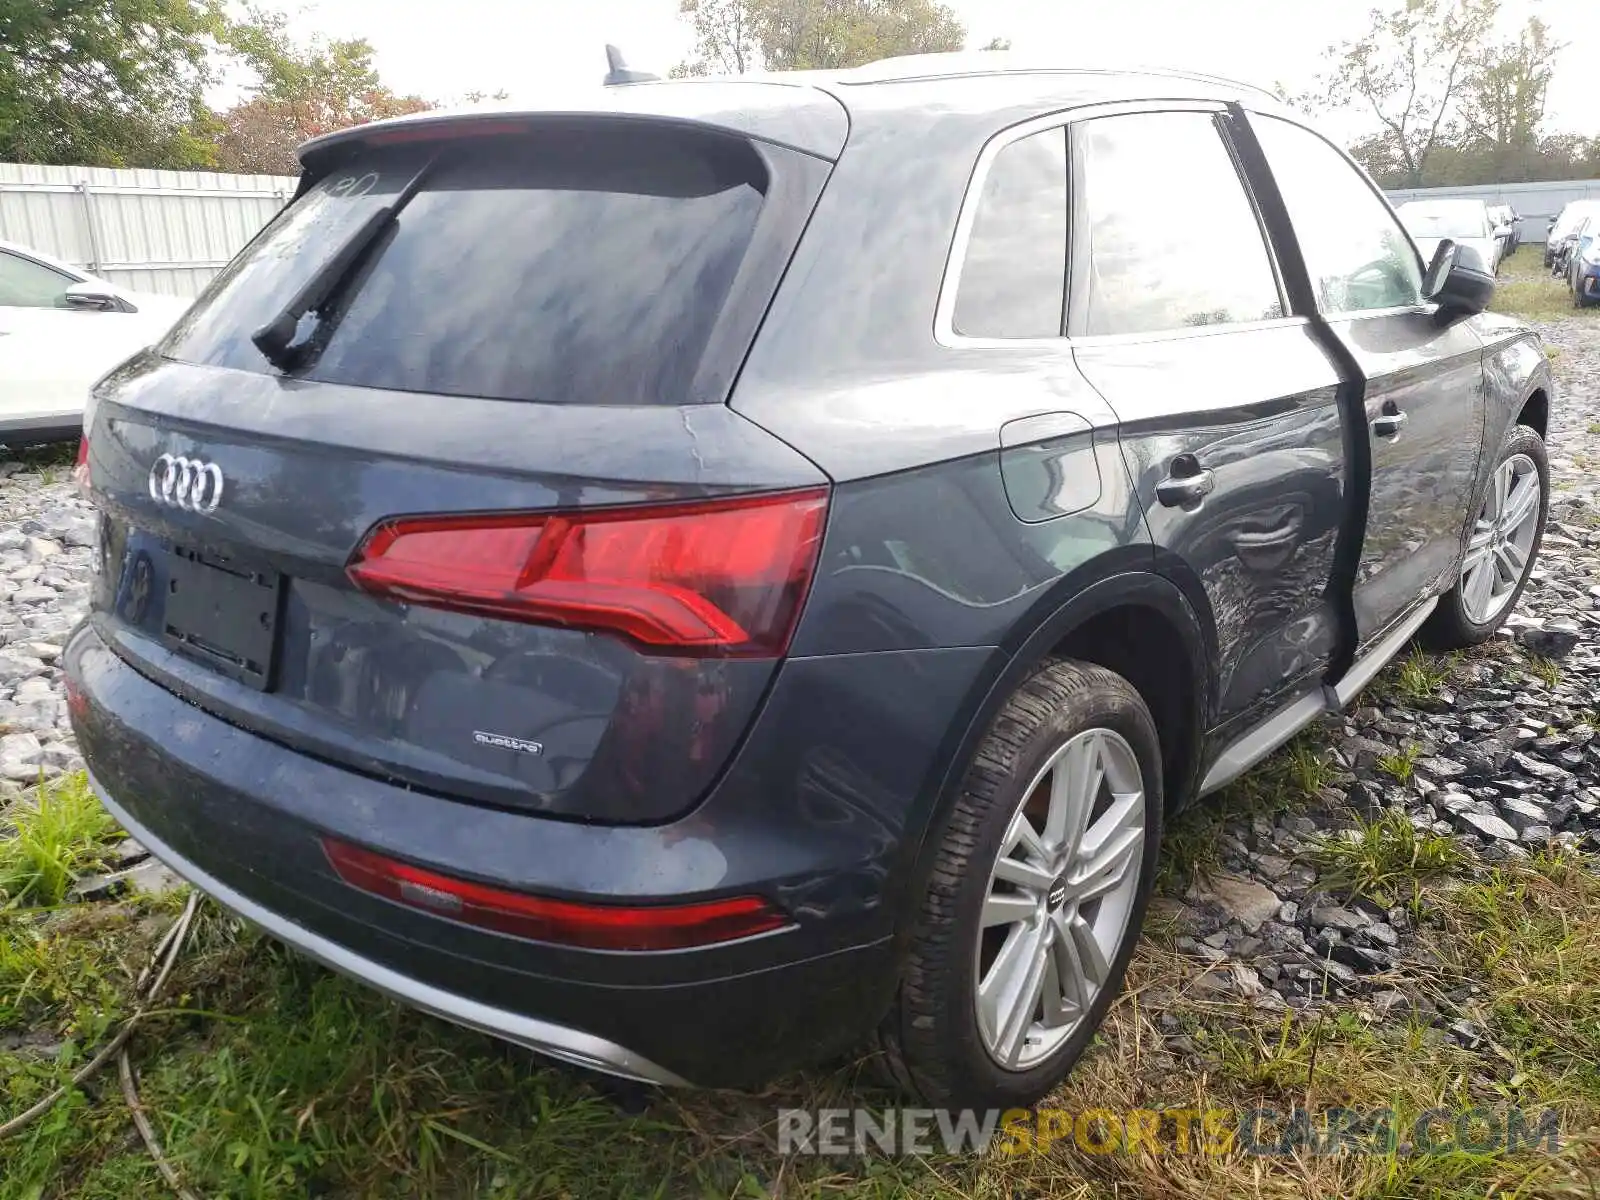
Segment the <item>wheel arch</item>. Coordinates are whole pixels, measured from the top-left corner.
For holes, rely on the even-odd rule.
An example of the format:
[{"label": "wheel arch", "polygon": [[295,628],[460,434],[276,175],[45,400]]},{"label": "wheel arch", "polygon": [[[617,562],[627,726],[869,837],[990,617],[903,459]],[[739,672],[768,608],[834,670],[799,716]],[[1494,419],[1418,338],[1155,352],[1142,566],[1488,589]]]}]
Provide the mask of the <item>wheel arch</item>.
[{"label": "wheel arch", "polygon": [[[943,757],[944,767],[925,817],[914,824],[906,886],[900,889],[902,915],[914,911],[937,855],[939,836],[956,804],[969,762],[1005,701],[1032,671],[1051,658],[1071,657],[1101,665],[1122,675],[1139,691],[1155,718],[1163,755],[1163,801],[1168,810],[1193,791],[1201,773],[1205,731],[1213,702],[1215,632],[1206,611],[1202,617],[1179,584],[1155,571],[1144,568],[1115,570],[1086,585],[1074,585],[1064,599],[1058,588],[1040,602],[996,655],[996,668],[977,684],[952,735],[952,747]],[[910,934],[903,920],[896,923],[901,937]]]},{"label": "wheel arch", "polygon": [[1535,431],[1543,440],[1548,438],[1549,406],[1549,389],[1541,383],[1534,387],[1523,403],[1514,420],[1514,424],[1527,426]]}]

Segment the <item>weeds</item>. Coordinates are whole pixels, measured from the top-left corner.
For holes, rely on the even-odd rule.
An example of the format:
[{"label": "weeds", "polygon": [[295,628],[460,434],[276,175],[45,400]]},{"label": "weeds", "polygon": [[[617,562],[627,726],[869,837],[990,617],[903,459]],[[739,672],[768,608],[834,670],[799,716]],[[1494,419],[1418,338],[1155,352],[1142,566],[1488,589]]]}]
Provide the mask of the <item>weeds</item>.
[{"label": "weeds", "polygon": [[0,908],[26,905],[47,907],[60,904],[75,876],[95,864],[115,825],[96,800],[82,775],[41,786],[31,796],[15,801],[6,815],[13,828],[9,836],[0,837]]},{"label": "weeds", "polygon": [[1449,677],[1450,659],[1432,657],[1415,646],[1393,673],[1393,692],[1399,700],[1415,705],[1426,704],[1434,699]]},{"label": "weeds", "polygon": [[1559,664],[1552,660],[1539,656],[1531,656],[1527,665],[1527,669],[1544,684],[1546,688],[1553,689],[1558,686],[1562,678],[1562,673]]},{"label": "weeds", "polygon": [[[1416,992],[1462,996],[1475,983],[1488,1036],[1481,1052],[1450,1043],[1427,1014],[1373,1024],[1356,1005],[1268,1014],[1193,989],[1194,963],[1147,938],[1137,949],[1127,983],[1089,1052],[1043,1107],[1068,1113],[1133,1107],[1201,1110],[1392,1108],[1402,1128],[1427,1108],[1513,1104],[1560,1114],[1560,1151],[1457,1150],[1366,1155],[1139,1152],[1088,1155],[1065,1139],[1048,1152],[845,1160],[779,1156],[774,1145],[778,1109],[894,1104],[864,1085],[858,1063],[799,1076],[758,1093],[652,1093],[642,1114],[624,1116],[586,1076],[390,1003],[367,988],[327,973],[207,905],[171,984],[172,1008],[153,1016],[133,1044],[145,1101],[184,1183],[198,1194],[252,1200],[311,1194],[335,1200],[410,1195],[511,1199],[613,1196],[890,1200],[999,1200],[1019,1196],[1180,1200],[1203,1196],[1421,1198],[1580,1194],[1600,1144],[1600,878],[1589,861],[1550,855],[1463,880],[1461,851],[1392,813],[1317,851],[1328,875],[1373,898],[1412,889],[1426,940],[1407,968],[1428,971]],[[0,1118],[20,1110],[71,1071],[125,1012],[134,979],[174,902],[147,899],[47,913],[18,909],[0,915],[0,1034],[27,1033],[43,1050],[0,1039]],[[128,1114],[114,1085],[76,1094],[0,1152],[0,1197],[163,1200],[171,1193],[128,1133]],[[1326,786],[1326,764],[1310,742],[1282,754],[1226,795],[1233,813],[1284,804],[1283,792]],[[1174,831],[1204,855],[1217,825],[1180,818]],[[79,852],[91,859],[105,827],[83,820]],[[1172,1048],[1171,1029],[1182,1029],[1190,1048]]]},{"label": "weeds", "polygon": [[1302,736],[1295,739],[1287,748],[1278,761],[1282,763],[1285,773],[1296,789],[1307,798],[1314,798],[1334,780],[1335,768],[1326,750],[1311,737]]},{"label": "weeds", "polygon": [[1405,742],[1395,754],[1379,756],[1375,761],[1376,767],[1402,784],[1409,783],[1413,776],[1415,764],[1420,756],[1419,749],[1413,744]]},{"label": "weeds", "polygon": [[1368,897],[1387,907],[1402,900],[1415,901],[1420,883],[1458,872],[1470,861],[1453,840],[1435,834],[1419,832],[1403,812],[1390,810],[1371,821],[1358,824],[1355,838],[1326,840],[1319,845],[1314,856],[1324,871],[1324,883],[1332,888]]}]

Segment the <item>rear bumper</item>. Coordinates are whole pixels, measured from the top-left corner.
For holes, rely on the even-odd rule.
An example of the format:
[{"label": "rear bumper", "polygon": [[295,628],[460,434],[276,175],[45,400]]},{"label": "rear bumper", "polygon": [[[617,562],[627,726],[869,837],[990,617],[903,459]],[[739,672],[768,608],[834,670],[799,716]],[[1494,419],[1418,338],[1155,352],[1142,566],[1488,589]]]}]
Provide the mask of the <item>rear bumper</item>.
[{"label": "rear bumper", "polygon": [[[851,1048],[885,1011],[897,979],[890,920],[895,882],[887,865],[902,847],[885,810],[790,805],[777,789],[753,792],[730,777],[698,811],[675,823],[652,827],[590,826],[455,802],[350,772],[236,728],[149,681],[111,651],[90,623],[78,629],[65,651],[75,729],[100,796],[133,835],[182,876],[284,942],[411,1005],[569,1062],[649,1082],[726,1086],[751,1085]],[[328,866],[318,839],[331,835],[458,876],[546,894],[593,900],[648,899],[669,902],[754,891],[772,898],[796,918],[790,930],[696,950],[640,953],[579,950],[503,936],[381,899],[345,885]],[[753,745],[745,753],[765,763],[765,751]],[[893,667],[871,663],[874,678]]]},{"label": "rear bumper", "polygon": [[91,776],[95,793],[124,829],[173,871],[235,913],[257,925],[271,935],[334,970],[357,979],[403,1003],[465,1027],[496,1036],[564,1061],[647,1083],[675,1086],[688,1082],[671,1071],[619,1045],[584,1032],[492,1006],[439,988],[375,962],[274,912],[217,879],[181,855],[129,813]]}]

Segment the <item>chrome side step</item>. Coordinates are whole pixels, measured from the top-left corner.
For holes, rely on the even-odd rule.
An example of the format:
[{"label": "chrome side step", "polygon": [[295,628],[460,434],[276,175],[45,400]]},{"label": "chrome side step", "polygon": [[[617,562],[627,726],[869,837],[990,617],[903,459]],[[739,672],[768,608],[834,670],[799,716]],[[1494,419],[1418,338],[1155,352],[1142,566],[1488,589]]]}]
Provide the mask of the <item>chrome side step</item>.
[{"label": "chrome side step", "polygon": [[1347,674],[1332,687],[1339,709],[1345,707],[1410,640],[1437,607],[1438,598],[1430,598],[1409,615],[1367,653],[1353,663]]},{"label": "chrome side step", "polygon": [[1242,775],[1288,741],[1297,733],[1325,713],[1335,709],[1330,688],[1320,687],[1301,696],[1246,732],[1227,747],[1208,771],[1198,790],[1203,795],[1219,790]]},{"label": "chrome side step", "polygon": [[1338,683],[1309,691],[1273,713],[1229,744],[1208,771],[1199,788],[1199,795],[1206,795],[1231,783],[1288,741],[1298,732],[1326,713],[1342,711],[1355,697],[1409,641],[1438,605],[1437,598],[1432,598],[1421,605],[1356,661]]}]

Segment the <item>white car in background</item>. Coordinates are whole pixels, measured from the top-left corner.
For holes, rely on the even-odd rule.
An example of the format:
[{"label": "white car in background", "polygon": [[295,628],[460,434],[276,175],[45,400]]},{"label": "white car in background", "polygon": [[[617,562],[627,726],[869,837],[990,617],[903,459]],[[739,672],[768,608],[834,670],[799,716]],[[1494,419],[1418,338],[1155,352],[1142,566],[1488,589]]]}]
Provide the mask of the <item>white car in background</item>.
[{"label": "white car in background", "polygon": [[1498,271],[1505,244],[1485,202],[1471,199],[1412,201],[1401,204],[1395,211],[1417,246],[1424,263],[1430,263],[1440,242],[1446,239],[1473,247],[1490,270]]},{"label": "white car in background", "polygon": [[128,291],[38,252],[0,240],[0,444],[17,445],[78,437],[89,387],[113,367],[159,340],[190,304],[189,299]]}]

